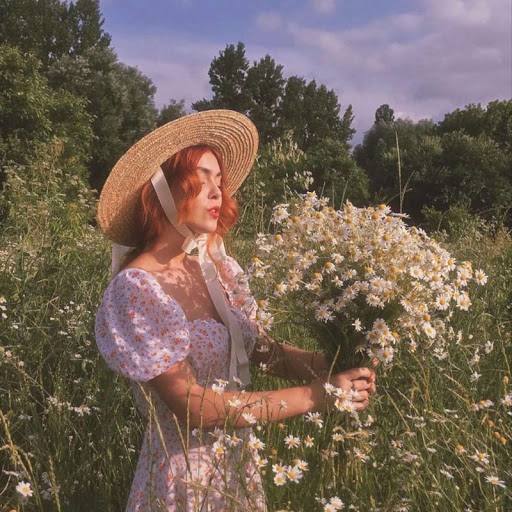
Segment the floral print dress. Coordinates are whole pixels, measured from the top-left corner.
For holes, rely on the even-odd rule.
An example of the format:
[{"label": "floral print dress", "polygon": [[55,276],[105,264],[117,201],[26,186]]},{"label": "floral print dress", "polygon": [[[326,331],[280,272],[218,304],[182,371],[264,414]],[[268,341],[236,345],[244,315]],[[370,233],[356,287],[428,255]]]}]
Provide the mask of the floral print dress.
[{"label": "floral print dress", "polygon": [[[225,326],[214,319],[187,320],[179,304],[163,290],[154,276],[140,269],[130,268],[118,273],[108,286],[97,314],[95,334],[99,351],[111,368],[132,380],[135,400],[139,409],[149,419],[126,510],[130,512],[169,511],[203,512],[212,511],[257,511],[266,510],[260,475],[244,440],[249,438],[250,428],[236,429],[236,436],[230,437],[229,449],[219,455],[213,444],[225,435],[219,430],[189,430],[175,419],[171,410],[149,386],[147,382],[186,358],[199,384],[210,388],[216,379],[228,380],[230,334]],[[255,310],[255,304],[238,265],[231,257],[219,267],[219,276],[231,302],[233,311],[241,326],[248,355],[252,353],[258,332],[252,320]]]}]

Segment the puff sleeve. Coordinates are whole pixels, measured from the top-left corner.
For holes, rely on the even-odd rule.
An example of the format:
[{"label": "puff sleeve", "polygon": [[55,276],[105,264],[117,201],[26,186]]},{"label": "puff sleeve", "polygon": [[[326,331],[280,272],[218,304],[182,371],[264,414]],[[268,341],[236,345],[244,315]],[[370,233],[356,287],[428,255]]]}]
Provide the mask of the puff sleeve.
[{"label": "puff sleeve", "polygon": [[189,352],[189,333],[185,316],[179,305],[161,289],[159,283],[149,273],[136,269],[126,269],[117,274],[108,286],[96,316],[95,333],[98,349],[110,368],[134,381],[145,382],[163,373],[180,361],[186,358]]}]

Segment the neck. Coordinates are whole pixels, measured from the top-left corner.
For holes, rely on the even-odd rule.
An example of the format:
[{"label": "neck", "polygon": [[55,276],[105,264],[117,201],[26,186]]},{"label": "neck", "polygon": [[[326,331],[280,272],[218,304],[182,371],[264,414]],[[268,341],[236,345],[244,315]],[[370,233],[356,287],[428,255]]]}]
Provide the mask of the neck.
[{"label": "neck", "polygon": [[162,267],[173,268],[183,266],[183,265],[188,255],[182,250],[182,247],[185,237],[178,232],[170,223],[146,252],[152,256],[157,264]]}]

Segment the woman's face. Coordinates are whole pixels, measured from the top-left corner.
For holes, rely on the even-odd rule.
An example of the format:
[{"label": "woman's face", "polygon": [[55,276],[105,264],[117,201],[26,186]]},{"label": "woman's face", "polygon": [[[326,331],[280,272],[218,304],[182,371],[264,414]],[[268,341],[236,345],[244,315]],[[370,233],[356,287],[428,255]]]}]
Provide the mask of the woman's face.
[{"label": "woman's face", "polygon": [[221,171],[217,160],[213,153],[207,151],[200,159],[196,170],[202,184],[201,191],[190,203],[189,214],[185,223],[194,234],[208,233],[216,232],[218,219],[222,202],[222,196],[220,188],[221,180]]}]

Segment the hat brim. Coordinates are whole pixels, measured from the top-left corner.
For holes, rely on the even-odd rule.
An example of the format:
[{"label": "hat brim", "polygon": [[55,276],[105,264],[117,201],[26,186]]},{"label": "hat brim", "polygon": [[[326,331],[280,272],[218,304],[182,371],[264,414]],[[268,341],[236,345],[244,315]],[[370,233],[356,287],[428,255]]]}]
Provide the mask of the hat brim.
[{"label": "hat brim", "polygon": [[125,153],[115,165],[105,183],[100,196],[98,207],[98,219],[100,227],[107,237],[117,243],[127,246],[135,246],[141,240],[140,223],[140,194],[142,188],[164,161],[183,149],[194,145],[207,145],[218,151],[222,157],[225,170],[224,178],[228,194],[232,195],[241,185],[247,176],[254,162],[258,147],[258,134],[255,126],[245,115],[229,110],[211,110],[185,116],[160,127],[145,136]]}]

